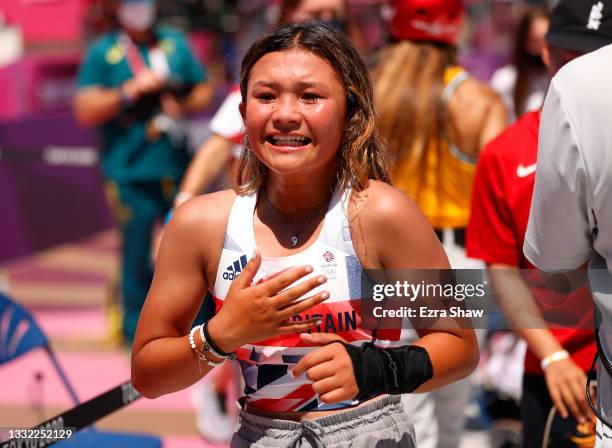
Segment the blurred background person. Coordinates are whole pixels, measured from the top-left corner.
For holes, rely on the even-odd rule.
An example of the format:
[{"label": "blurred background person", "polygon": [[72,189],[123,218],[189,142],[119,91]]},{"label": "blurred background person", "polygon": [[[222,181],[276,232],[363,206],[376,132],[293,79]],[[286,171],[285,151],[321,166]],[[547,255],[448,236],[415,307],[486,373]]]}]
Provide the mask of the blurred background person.
[{"label": "blurred background person", "polygon": [[515,29],[525,10],[527,2],[520,0],[471,0],[463,2],[468,18],[460,42],[460,59],[463,65],[473,77],[488,82],[495,70],[504,65],[510,63]]},{"label": "blurred background person", "polygon": [[[549,13],[546,4],[531,4],[520,2],[506,2],[504,7],[501,2],[495,2],[495,7],[503,9],[498,13],[506,15],[505,22],[516,25],[505,30],[512,45],[499,46],[499,51],[510,53],[503,59],[509,63],[495,70],[489,82],[492,88],[500,94],[509,114],[509,121],[512,122],[526,111],[537,110],[542,105],[548,82],[545,66],[541,57],[549,22]],[[521,437],[520,405],[523,371],[523,362],[526,344],[521,338],[512,332],[499,329],[496,322],[491,321],[487,341],[487,350],[490,355],[483,365],[485,370],[483,397],[487,412],[493,421],[492,434],[495,439],[517,440]],[[497,25],[499,21],[487,20],[494,34],[502,32]],[[503,365],[505,375],[499,375],[495,367]],[[499,350],[503,343],[509,344],[510,350]],[[474,186],[475,191],[481,186]]]},{"label": "blurred background person", "polygon": [[590,373],[597,376],[597,396],[591,393],[592,408],[597,414],[595,446],[599,448],[612,447],[612,296],[612,270],[611,245],[612,214],[610,193],[612,189],[612,135],[609,118],[612,111],[610,81],[612,74],[612,1],[561,2],[558,7],[562,13],[558,22],[554,14],[548,39],[550,45],[564,50],[559,55],[561,61],[572,59],[583,53],[588,52],[559,68],[552,80],[541,113],[535,183],[523,251],[528,260],[543,271],[583,277],[587,274],[593,302],[589,307],[595,314],[595,340],[598,354]]},{"label": "blurred background person", "polygon": [[[596,349],[594,340],[590,292],[585,284],[569,293],[559,293],[550,287],[550,279],[541,275],[522,253],[535,181],[540,110],[527,113],[486,147],[479,160],[474,189],[471,218],[468,228],[468,255],[487,261],[491,282],[508,322],[527,343],[529,350],[525,355],[521,407],[523,447],[542,447],[546,425],[553,405],[564,421],[562,432],[576,438],[576,446],[593,446],[595,438],[592,414],[587,402],[585,384]],[[551,79],[560,68],[578,56],[612,42],[612,36],[605,27],[590,31],[582,26],[589,21],[590,9],[580,0],[562,0],[552,12],[548,41],[543,48],[542,57],[548,69],[548,75]],[[559,446],[559,425],[554,425],[549,446]],[[521,273],[519,269],[530,269],[534,271]]]},{"label": "blurred background person", "polygon": [[[507,113],[500,97],[483,83],[472,78],[457,62],[457,47],[464,11],[460,0],[395,0],[390,3],[389,33],[390,42],[380,53],[373,75],[379,127],[395,159],[394,183],[415,200],[438,234],[453,268],[473,267],[465,258],[465,228],[468,222],[470,197],[477,158],[482,147],[502,131],[507,123]],[[470,380],[463,380],[431,393],[405,396],[403,404],[414,423],[418,447],[458,447],[465,422],[465,407],[471,395]],[[411,331],[405,335],[408,340],[417,336]]]},{"label": "blurred background person", "polygon": [[[453,267],[465,267],[464,253],[465,229],[469,216],[469,204],[475,166],[480,149],[506,126],[507,112],[499,96],[483,83],[471,77],[457,62],[457,45],[464,11],[459,0],[393,0],[389,26],[391,40],[388,46],[381,51],[378,64],[373,73],[379,117],[378,124],[395,158],[395,184],[414,199],[437,231],[445,246]],[[457,253],[456,245],[461,247]]]},{"label": "blurred background person", "polygon": [[74,101],[74,110],[77,120],[85,126],[96,126],[101,134],[102,146],[102,169],[107,182],[106,187],[109,202],[122,235],[121,284],[121,296],[123,307],[122,335],[126,343],[131,344],[139,314],[152,278],[150,255],[152,232],[155,222],[166,214],[172,203],[176,188],[189,161],[185,126],[181,118],[204,107],[211,99],[211,90],[205,82],[205,73],[190,51],[185,36],[177,30],[156,25],[156,9],[154,0],[108,0],[116,15],[117,27],[94,42],[84,59],[78,77],[78,89]]},{"label": "blurred background person", "polygon": [[526,112],[539,109],[543,102],[548,83],[546,68],[542,59],[542,51],[545,44],[545,37],[549,24],[549,14],[546,6],[528,6],[516,29],[513,46],[511,63],[500,68],[494,72],[490,82],[491,87],[500,94],[510,114],[511,122]]}]

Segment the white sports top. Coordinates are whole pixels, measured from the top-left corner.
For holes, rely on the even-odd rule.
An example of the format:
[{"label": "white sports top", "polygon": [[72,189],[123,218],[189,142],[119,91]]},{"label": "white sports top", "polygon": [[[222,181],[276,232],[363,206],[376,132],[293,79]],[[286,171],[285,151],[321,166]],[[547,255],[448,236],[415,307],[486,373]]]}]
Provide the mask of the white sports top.
[{"label": "white sports top", "polygon": [[[290,256],[278,258],[262,257],[262,264],[254,282],[286,268],[309,264],[315,268],[310,276],[325,275],[328,281],[307,294],[311,295],[323,290],[329,291],[331,298],[300,315],[293,316],[292,321],[319,317],[323,324],[312,331],[336,333],[352,344],[359,345],[363,342],[373,340],[372,331],[361,328],[361,291],[362,267],[353,247],[346,210],[351,189],[346,189],[343,194],[334,191],[320,234],[315,242],[303,251]],[[248,401],[259,408],[274,411],[299,411],[336,409],[350,406],[355,403],[348,401],[331,405],[319,401],[305,375],[295,379],[288,373],[304,355],[317,348],[305,346],[297,334],[289,334],[245,345],[236,351],[246,385],[244,392]],[[242,270],[256,247],[253,229],[253,218],[258,196],[237,196],[231,210],[214,288],[212,292],[217,310],[221,307],[232,281]],[[398,340],[399,331],[384,331],[385,338]]]},{"label": "white sports top", "polygon": [[239,105],[242,100],[241,94],[239,86],[234,86],[212,118],[209,124],[210,131],[217,134],[234,143],[232,150],[232,156],[236,158],[240,157],[245,132],[242,118],[239,111]]}]

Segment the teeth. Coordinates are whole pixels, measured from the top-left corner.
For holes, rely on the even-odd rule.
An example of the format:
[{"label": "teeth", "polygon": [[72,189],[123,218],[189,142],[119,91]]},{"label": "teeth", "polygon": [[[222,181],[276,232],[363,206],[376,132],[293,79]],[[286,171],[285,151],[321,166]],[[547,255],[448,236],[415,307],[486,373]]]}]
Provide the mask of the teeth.
[{"label": "teeth", "polygon": [[276,137],[272,137],[273,142],[278,145],[287,144],[297,143],[302,144],[306,143],[308,140],[307,138],[298,136],[274,136]]}]

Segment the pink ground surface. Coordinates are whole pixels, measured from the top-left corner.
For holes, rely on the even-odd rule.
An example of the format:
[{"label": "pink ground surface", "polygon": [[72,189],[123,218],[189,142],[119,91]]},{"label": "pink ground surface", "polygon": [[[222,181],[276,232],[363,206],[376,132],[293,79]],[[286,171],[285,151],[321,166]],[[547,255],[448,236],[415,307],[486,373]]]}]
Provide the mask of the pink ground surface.
[{"label": "pink ground surface", "polygon": [[33,316],[48,337],[52,339],[57,337],[78,339],[83,337],[87,340],[96,339],[103,339],[106,337],[108,326],[103,312],[98,308],[84,308],[79,308],[63,309],[59,308],[39,309],[32,311]]},{"label": "pink ground surface", "polygon": [[[81,400],[87,400],[129,379],[130,375],[130,366],[127,352],[115,351],[97,351],[62,352],[56,353],[59,361],[76,390]],[[43,389],[45,404],[49,406],[71,406],[70,400],[53,369],[44,350],[35,350],[7,364],[0,369],[0,404],[21,404],[29,402],[28,391],[35,387],[34,375],[38,372],[42,372],[44,376]],[[107,326],[102,310],[93,308],[76,309],[59,309],[37,310],[33,312],[35,319],[51,340],[58,337],[77,339],[82,336],[89,340],[105,338]],[[176,410],[182,411],[194,409],[190,399],[190,389],[182,391],[152,400],[142,398],[130,406],[141,409]]]},{"label": "pink ground surface", "polygon": [[50,284],[55,284],[59,287],[63,287],[70,282],[82,282],[103,283],[107,281],[107,274],[95,272],[70,271],[50,268],[47,266],[32,266],[20,271],[15,270],[11,272],[11,281],[18,283],[22,283],[30,281],[34,279],[37,282],[44,282]]},{"label": "pink ground surface", "polygon": [[[36,350],[3,366],[0,371],[0,405],[21,405],[30,403],[32,394],[38,394],[41,386],[45,406],[73,407],[70,399],[43,350]],[[84,401],[94,397],[127,380],[130,376],[129,361],[126,355],[119,353],[58,353],[58,359],[76,390],[80,399]],[[188,411],[193,409],[190,396],[190,388],[152,400],[142,398],[129,406],[135,409],[174,411]],[[36,386],[35,375],[39,372],[43,373],[43,385]]]},{"label": "pink ground surface", "polygon": [[[55,347],[65,347],[56,351],[57,357],[81,400],[86,401],[129,379],[130,375],[129,355],[127,351],[106,349],[99,346],[108,336],[108,324],[102,307],[75,303],[73,307],[58,306],[50,299],[49,304],[39,305],[34,309],[30,309],[35,319]],[[9,409],[13,406],[20,409],[27,408],[36,402],[47,408],[71,409],[73,405],[51,364],[47,355],[42,349],[36,349],[0,367],[0,406]],[[37,285],[43,282],[48,288],[69,288],[76,283],[80,285],[88,285],[95,289],[107,287],[110,276],[105,267],[80,269],[77,256],[75,265],[67,268],[63,263],[56,265],[47,253],[46,257],[28,257],[3,266],[14,285]],[[194,387],[153,400],[142,398],[130,405],[129,409],[147,411],[162,415],[177,412],[193,414],[194,410],[191,397]],[[75,249],[84,256],[107,257],[115,258],[118,245],[116,235],[105,234],[100,237],[92,238],[74,245]],[[194,435],[162,435],[164,448],[202,448],[227,447],[207,443],[193,431]],[[96,342],[97,348],[88,349],[88,341]],[[36,382],[37,373],[42,373],[42,382]]]}]

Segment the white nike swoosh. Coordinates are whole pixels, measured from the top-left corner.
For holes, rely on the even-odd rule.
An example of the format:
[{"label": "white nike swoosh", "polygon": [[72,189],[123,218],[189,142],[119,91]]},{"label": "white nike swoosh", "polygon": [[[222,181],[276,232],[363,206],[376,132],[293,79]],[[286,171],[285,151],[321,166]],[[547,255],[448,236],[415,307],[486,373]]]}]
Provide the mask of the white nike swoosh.
[{"label": "white nike swoosh", "polygon": [[525,166],[521,164],[517,167],[517,169],[516,173],[519,178],[524,178],[536,172],[536,163],[535,163],[531,165]]}]

